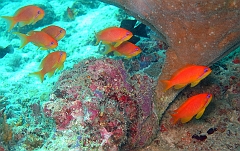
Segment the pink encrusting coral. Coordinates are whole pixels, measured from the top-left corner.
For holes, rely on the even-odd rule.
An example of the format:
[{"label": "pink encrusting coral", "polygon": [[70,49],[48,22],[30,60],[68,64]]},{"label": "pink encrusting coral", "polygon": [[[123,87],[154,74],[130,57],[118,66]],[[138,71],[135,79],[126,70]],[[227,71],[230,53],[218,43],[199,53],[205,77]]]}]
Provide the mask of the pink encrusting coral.
[{"label": "pink encrusting coral", "polygon": [[[69,130],[76,131],[77,136],[80,132],[82,136],[81,140],[83,147],[96,148],[106,150],[116,150],[120,149],[125,150],[129,150],[142,147],[150,143],[155,136],[158,128],[158,120],[156,115],[153,111],[153,94],[154,80],[146,75],[143,76],[139,74],[131,77],[128,75],[121,60],[103,59],[93,59],[84,60],[75,65],[73,69],[65,71],[61,76],[55,86],[53,92],[50,97],[50,101],[44,105],[44,111],[47,116],[54,119],[58,130]],[[76,126],[79,131],[78,133],[76,130]],[[74,145],[76,146],[81,148],[81,146]]]}]

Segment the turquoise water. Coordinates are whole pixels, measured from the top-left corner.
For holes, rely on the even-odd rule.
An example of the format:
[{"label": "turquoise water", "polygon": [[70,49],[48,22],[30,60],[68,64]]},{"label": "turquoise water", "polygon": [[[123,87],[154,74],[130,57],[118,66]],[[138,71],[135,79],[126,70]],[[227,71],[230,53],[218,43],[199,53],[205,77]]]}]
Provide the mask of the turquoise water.
[{"label": "turquoise water", "polygon": [[[104,49],[103,45],[96,45],[95,33],[108,27],[119,26],[124,19],[135,19],[118,8],[95,0],[89,1],[84,0],[72,1],[59,0],[21,1],[0,1],[0,16],[12,16],[19,8],[29,5],[36,5],[45,10],[45,17],[33,25],[21,27],[17,25],[8,33],[5,19],[0,19],[0,51],[9,53],[0,53],[0,150],[22,151],[55,150],[61,151],[96,150],[118,150],[119,145],[124,150],[131,150],[133,146],[141,148],[152,140],[159,127],[156,116],[152,109],[152,103],[154,87],[164,61],[165,51],[160,48],[155,34],[147,27],[147,31],[150,37],[142,37],[137,45],[144,51],[139,55],[128,60],[112,54],[106,55],[102,53]],[[229,87],[221,93],[220,99],[230,97],[236,104],[227,103],[215,109],[217,113],[229,105],[236,116],[233,120],[236,127],[239,123],[239,91],[237,87],[239,82],[239,70],[239,49],[223,60],[213,65],[213,73],[206,85],[212,90],[217,90],[209,85],[215,86],[222,82],[221,88]],[[20,49],[21,41],[13,32],[18,32],[26,34],[30,31],[39,31],[50,25],[56,25],[66,30],[66,36],[59,41],[56,48],[48,50],[41,50],[31,43]],[[63,70],[58,71],[51,77],[45,76],[43,83],[35,76],[29,76],[29,73],[39,71],[39,67],[43,59],[49,54],[60,50],[66,52],[67,56]],[[165,142],[172,144],[174,136],[164,132],[162,137],[166,138]],[[196,134],[194,125],[190,124],[183,129],[179,128],[182,132],[193,130]],[[177,128],[170,126],[169,131],[173,135]],[[163,123],[167,125],[169,116],[167,111],[167,119],[163,117]],[[217,117],[209,109],[209,117]],[[73,11],[73,17],[68,11],[68,7]],[[236,80],[231,83],[227,80],[232,78]],[[203,128],[207,129],[209,125],[216,126],[209,124]]]},{"label": "turquoise water", "polygon": [[[43,4],[45,7],[45,13],[44,22],[38,22],[34,25],[20,28],[19,26],[15,26],[12,31],[7,32],[6,22],[2,19],[0,20],[1,36],[0,34],[1,47],[5,48],[9,45],[13,45],[14,53],[9,53],[0,59],[0,88],[0,101],[1,123],[6,122],[9,128],[9,129],[1,129],[1,141],[0,146],[8,150],[40,150],[47,146],[49,151],[61,148],[60,150],[68,150],[68,138],[70,133],[62,137],[54,136],[54,134],[56,127],[53,120],[45,117],[41,109],[44,102],[48,101],[50,94],[55,82],[57,81],[62,71],[57,72],[49,79],[46,75],[43,83],[37,78],[28,74],[39,70],[38,68],[43,58],[52,51],[62,50],[67,53],[67,58],[65,62],[63,70],[72,68],[74,64],[88,57],[102,57],[103,55],[98,52],[98,46],[94,46],[93,43],[96,32],[110,26],[119,26],[120,22],[117,20],[116,16],[119,12],[118,8],[112,6],[108,6],[98,1],[92,2],[97,4],[87,3],[81,6],[81,2],[78,4],[74,4],[75,1],[49,1],[45,0],[35,1],[30,1],[24,0],[22,1],[1,1],[0,5],[1,7],[0,16],[11,16],[21,7],[32,4],[37,4],[41,7]],[[65,37],[58,43],[58,47],[53,50],[39,50],[36,46],[31,43],[27,44],[23,49],[18,49],[20,42],[19,38],[13,34],[14,31],[27,32],[33,30],[37,30],[38,31],[49,25],[56,25],[65,29],[67,33]],[[67,7],[76,7],[74,11],[76,12],[75,19],[70,20],[66,14]],[[12,138],[2,138],[6,136],[5,130],[13,131]],[[77,12],[77,8],[82,8],[83,12]],[[6,121],[3,120],[3,114],[6,115]]]}]

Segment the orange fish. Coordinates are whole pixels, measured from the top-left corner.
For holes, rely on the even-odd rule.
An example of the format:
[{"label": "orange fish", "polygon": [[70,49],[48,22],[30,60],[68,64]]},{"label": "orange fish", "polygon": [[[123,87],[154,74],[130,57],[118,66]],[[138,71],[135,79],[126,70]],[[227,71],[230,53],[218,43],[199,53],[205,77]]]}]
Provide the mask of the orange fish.
[{"label": "orange fish", "polygon": [[15,24],[19,23],[20,27],[22,27],[26,25],[30,25],[30,24],[34,25],[35,23],[43,18],[45,13],[43,12],[45,11],[38,7],[33,5],[29,5],[21,8],[16,11],[13,17],[7,16],[0,16],[3,18],[7,21],[8,31],[10,31],[15,25]]},{"label": "orange fish", "polygon": [[18,48],[20,49],[22,48],[30,42],[31,42],[35,45],[39,47],[41,50],[45,50],[52,49],[58,46],[58,42],[56,40],[46,33],[42,31],[32,31],[28,33],[28,35],[23,34],[18,32],[14,32],[14,34],[15,34],[20,38],[21,42],[21,46]]},{"label": "orange fish", "polygon": [[211,69],[209,67],[196,65],[187,65],[187,66],[183,68],[178,71],[172,76],[170,80],[162,80],[163,84],[165,84],[164,92],[173,86],[174,86],[174,88],[178,89],[182,88],[191,83],[191,87],[192,87],[196,86],[199,82],[211,73]]},{"label": "orange fish", "polygon": [[212,94],[207,93],[203,93],[191,97],[187,100],[176,110],[175,110],[173,114],[171,114],[172,118],[171,121],[174,125],[180,119],[182,123],[185,123],[189,121],[196,115],[196,119],[198,119],[202,116],[204,112],[206,107],[207,107],[210,102],[212,98]]},{"label": "orange fish", "polygon": [[52,25],[47,27],[46,27],[41,30],[42,31],[43,31],[52,37],[56,40],[58,41],[62,39],[66,34],[66,30],[58,26]]},{"label": "orange fish", "polygon": [[42,83],[44,79],[44,75],[47,73],[48,73],[48,77],[51,77],[54,73],[57,68],[57,71],[62,70],[64,66],[64,62],[66,59],[66,52],[62,51],[56,51],[54,52],[53,52],[49,54],[45,57],[41,63],[41,64],[39,68],[41,68],[41,70],[37,72],[30,73],[29,75],[34,75],[38,76],[41,80]]},{"label": "orange fish", "polygon": [[104,54],[107,54],[113,51],[114,51],[114,54],[118,56],[123,56],[121,55],[125,56],[126,59],[129,59],[135,56],[136,56],[141,53],[141,49],[137,46],[134,44],[130,42],[126,42],[128,41],[124,42],[120,45],[117,47],[115,47],[111,45],[105,45],[105,50]]},{"label": "orange fish", "polygon": [[97,41],[96,42],[96,46],[101,40],[103,44],[110,44],[114,46],[114,47],[118,47],[121,43],[130,39],[133,35],[131,32],[123,28],[115,27],[111,27],[107,28],[97,33],[96,34]]}]

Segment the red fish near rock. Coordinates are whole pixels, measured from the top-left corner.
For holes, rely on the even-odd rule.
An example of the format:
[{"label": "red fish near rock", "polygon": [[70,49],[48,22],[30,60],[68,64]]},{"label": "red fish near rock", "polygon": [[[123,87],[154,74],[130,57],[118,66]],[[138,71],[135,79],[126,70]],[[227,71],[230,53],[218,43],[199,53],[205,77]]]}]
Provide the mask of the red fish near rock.
[{"label": "red fish near rock", "polygon": [[178,71],[172,76],[170,80],[162,80],[163,84],[165,84],[164,92],[173,86],[174,86],[174,88],[178,89],[182,88],[191,83],[191,87],[192,87],[196,86],[199,82],[211,73],[211,69],[210,68],[206,66],[194,65],[188,65]]},{"label": "red fish near rock", "polygon": [[22,48],[30,42],[31,42],[35,45],[39,47],[41,50],[45,50],[52,49],[58,46],[58,42],[56,40],[46,33],[42,31],[32,31],[28,33],[28,35],[23,34],[18,32],[14,32],[14,34],[15,34],[20,38],[21,42],[21,46],[18,48],[20,49]]},{"label": "red fish near rock", "polygon": [[130,39],[133,35],[131,32],[123,28],[115,27],[111,27],[107,28],[97,33],[96,34],[97,41],[96,42],[96,46],[101,40],[103,44],[109,44],[115,46],[113,47],[118,47],[121,43]]},{"label": "red fish near rock", "polygon": [[0,16],[7,21],[8,31],[10,31],[15,25],[15,24],[19,23],[20,27],[22,27],[26,25],[30,25],[30,24],[34,25],[35,23],[43,18],[45,13],[43,12],[45,11],[38,7],[33,5],[29,5],[21,8],[15,12],[14,16],[10,17],[11,16]]},{"label": "red fish near rock", "polygon": [[42,31],[43,31],[52,37],[56,40],[58,41],[62,39],[66,34],[66,30],[58,26],[52,25],[47,27],[46,27],[41,30]]},{"label": "red fish near rock", "polygon": [[41,63],[40,67],[41,69],[40,71],[31,73],[28,75],[34,75],[38,76],[41,80],[42,83],[44,79],[44,75],[47,74],[48,74],[48,77],[51,77],[57,69],[57,71],[58,71],[63,69],[65,60],[66,60],[66,52],[62,51],[56,51],[54,52],[53,52],[49,54],[45,57]]},{"label": "red fish near rock", "polygon": [[198,119],[202,116],[204,112],[206,107],[207,107],[210,102],[212,98],[212,94],[206,93],[202,93],[204,94],[199,94],[189,98],[186,102],[185,102],[176,110],[175,110],[173,114],[171,114],[172,117],[171,122],[174,124],[176,124],[179,119],[180,119],[182,123],[185,123],[191,120],[193,116],[197,115],[196,116],[196,119]]},{"label": "red fish near rock", "polygon": [[135,56],[136,56],[141,53],[141,49],[137,46],[136,45],[126,41],[127,42],[124,42],[120,45],[117,47],[115,47],[111,45],[105,45],[105,52],[103,53],[107,54],[113,51],[114,51],[114,54],[118,56],[125,56],[126,59],[129,59]]}]

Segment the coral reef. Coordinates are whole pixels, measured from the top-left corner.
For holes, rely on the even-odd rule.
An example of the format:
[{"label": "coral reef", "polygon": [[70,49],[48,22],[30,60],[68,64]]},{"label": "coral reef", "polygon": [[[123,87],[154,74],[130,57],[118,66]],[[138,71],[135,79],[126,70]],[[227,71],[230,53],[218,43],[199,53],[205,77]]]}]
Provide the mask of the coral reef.
[{"label": "coral reef", "polygon": [[[160,40],[152,38],[142,38],[141,36],[141,40],[138,43],[139,47],[142,49],[142,53],[139,55],[135,57],[130,60],[124,60],[124,64],[126,69],[128,72],[128,73],[132,75],[137,73],[142,74],[142,73],[146,74],[151,77],[155,80],[158,78],[161,72],[165,59],[165,50],[161,49],[160,45],[159,47]],[[152,34],[152,31],[149,33]]]},{"label": "coral reef", "polygon": [[44,106],[44,111],[47,116],[51,117],[55,120],[58,130],[71,130],[75,132],[75,135],[80,135],[79,141],[83,143],[80,145],[73,144],[69,145],[73,148],[77,146],[82,149],[85,147],[94,149],[95,148],[106,150],[114,149],[115,150],[121,149],[126,150],[142,147],[150,143],[156,134],[158,127],[157,117],[153,110],[153,92],[154,81],[146,75],[144,76],[137,74],[131,77],[127,74],[122,61],[109,59],[92,59],[84,60],[75,65],[73,69],[64,71],[55,86],[49,102],[46,102]]},{"label": "coral reef", "polygon": [[11,126],[7,123],[7,117],[5,113],[3,116],[2,129],[1,127],[2,135],[2,140],[3,140],[5,144],[7,144],[12,140],[12,136],[13,134]]},{"label": "coral reef", "polygon": [[[49,99],[48,95],[40,96],[34,96],[32,90],[28,90],[28,92],[23,92],[28,95],[13,101],[16,101],[12,105],[9,98],[12,98],[12,96],[8,94],[8,92],[5,93],[5,97],[2,97],[0,101],[0,114],[2,118],[0,116],[0,123],[4,123],[0,127],[0,146],[4,147],[6,151],[11,150],[33,150],[42,147],[44,140],[49,137],[49,132],[55,125],[54,121],[48,118],[44,117],[41,107],[40,103],[35,100],[41,101]],[[13,86],[20,88],[22,87],[16,84]],[[14,92],[11,87],[9,91]]]}]

